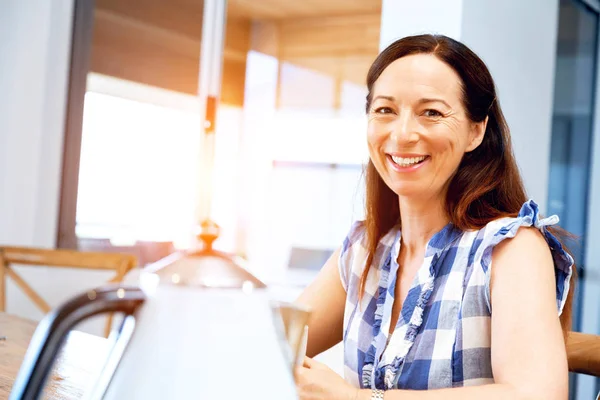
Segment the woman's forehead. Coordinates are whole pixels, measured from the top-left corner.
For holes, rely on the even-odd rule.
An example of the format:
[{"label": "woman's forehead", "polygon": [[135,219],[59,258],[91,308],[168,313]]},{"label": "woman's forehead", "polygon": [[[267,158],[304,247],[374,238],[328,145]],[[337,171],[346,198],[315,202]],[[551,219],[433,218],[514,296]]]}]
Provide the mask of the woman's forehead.
[{"label": "woman's forehead", "polygon": [[414,96],[429,96],[434,95],[443,96],[448,100],[454,99],[460,102],[461,92],[461,81],[459,76],[452,68],[435,56],[428,54],[418,54],[403,57],[393,62],[384,70],[375,83],[373,91],[375,95],[382,95],[395,97]]}]

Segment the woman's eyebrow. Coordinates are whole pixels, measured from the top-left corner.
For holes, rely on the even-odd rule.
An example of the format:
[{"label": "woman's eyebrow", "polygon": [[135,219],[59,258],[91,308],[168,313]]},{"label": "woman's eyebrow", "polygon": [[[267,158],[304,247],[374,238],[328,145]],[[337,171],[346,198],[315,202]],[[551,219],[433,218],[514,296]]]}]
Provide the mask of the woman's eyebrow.
[{"label": "woman's eyebrow", "polygon": [[441,99],[435,98],[423,98],[418,101],[419,105],[420,104],[430,103],[437,102],[444,104],[447,108],[451,108],[449,104],[445,101]]},{"label": "woman's eyebrow", "polygon": [[[450,106],[447,102],[442,99],[436,98],[420,98],[417,103],[420,104],[432,103],[437,102],[441,103],[447,107],[447,108],[451,108]],[[386,100],[391,102],[395,102],[396,98],[392,96],[382,95],[378,95],[373,98],[373,102],[379,99]]]},{"label": "woman's eyebrow", "polygon": [[372,100],[374,101],[378,99],[389,100],[387,101],[395,102],[395,98],[392,96],[378,95]]}]

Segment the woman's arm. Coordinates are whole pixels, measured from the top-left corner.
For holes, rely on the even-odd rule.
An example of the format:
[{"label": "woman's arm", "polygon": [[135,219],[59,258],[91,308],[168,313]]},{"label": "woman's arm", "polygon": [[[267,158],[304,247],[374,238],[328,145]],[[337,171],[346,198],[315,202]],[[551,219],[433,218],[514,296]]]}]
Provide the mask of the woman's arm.
[{"label": "woman's arm", "polygon": [[338,268],[338,261],[340,248],[332,254],[319,273],[317,277],[303,292],[298,299],[297,302],[308,306],[312,311],[309,323],[309,330],[307,350],[307,356],[312,357],[332,347],[342,340],[343,322],[343,317],[346,297],[346,293],[342,285]]},{"label": "woman's arm", "polygon": [[[466,400],[484,399],[488,400],[503,399],[566,399],[568,394],[568,370],[565,346],[556,306],[556,287],[552,257],[547,244],[539,231],[533,228],[521,228],[514,239],[504,241],[494,248],[492,259],[491,284],[492,319],[491,347],[492,365],[495,383],[490,385],[427,391],[415,391],[393,390],[385,392],[385,400],[425,400],[429,399]],[[357,400],[370,399],[370,390],[362,390],[357,393]]]}]

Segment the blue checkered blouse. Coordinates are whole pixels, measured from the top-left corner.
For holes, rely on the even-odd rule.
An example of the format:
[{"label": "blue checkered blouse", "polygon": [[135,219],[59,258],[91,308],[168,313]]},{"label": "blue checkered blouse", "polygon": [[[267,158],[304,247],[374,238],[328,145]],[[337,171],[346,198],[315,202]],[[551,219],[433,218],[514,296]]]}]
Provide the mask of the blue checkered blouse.
[{"label": "blue checkered blouse", "polygon": [[341,279],[347,294],[344,317],[344,345],[345,379],[356,387],[390,389],[396,388],[417,390],[479,385],[493,382],[490,345],[491,335],[490,275],[492,248],[504,239],[514,237],[521,226],[534,226],[542,232],[552,252],[555,267],[557,308],[561,314],[569,288],[573,260],[564,250],[555,237],[546,230],[545,226],[557,224],[557,216],[539,220],[538,207],[532,200],[523,205],[518,217],[500,219],[492,222],[479,231],[461,231],[450,224],[434,235],[428,244],[423,265],[418,271],[404,302],[398,322],[392,336],[388,338],[398,266],[397,261],[400,243],[400,230],[396,226],[380,240],[366,284],[364,295],[359,305],[358,298],[359,281],[367,258],[364,222],[358,222],[353,225],[343,245],[339,261]]}]

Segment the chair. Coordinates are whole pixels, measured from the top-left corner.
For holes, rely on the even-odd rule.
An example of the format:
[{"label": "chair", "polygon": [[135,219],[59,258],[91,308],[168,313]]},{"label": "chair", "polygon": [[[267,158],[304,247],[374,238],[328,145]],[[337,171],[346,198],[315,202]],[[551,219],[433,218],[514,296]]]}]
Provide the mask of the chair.
[{"label": "chair", "polygon": [[[137,260],[135,256],[124,254],[92,252],[82,252],[70,250],[58,249],[59,250],[22,247],[0,247],[0,312],[5,311],[6,303],[6,280],[9,276],[14,282],[42,312],[47,313],[52,309],[47,302],[27,284],[23,278],[10,266],[14,264],[84,269],[103,270],[115,270],[115,276],[107,283],[119,283],[129,271],[137,265]],[[104,333],[106,338],[110,332],[112,323],[112,313],[107,320]]]},{"label": "chair", "polygon": [[573,372],[585,374],[600,377],[600,336],[598,335],[587,334],[576,332],[569,332],[567,339],[567,354],[569,370]]}]

